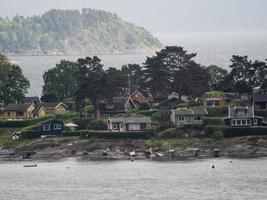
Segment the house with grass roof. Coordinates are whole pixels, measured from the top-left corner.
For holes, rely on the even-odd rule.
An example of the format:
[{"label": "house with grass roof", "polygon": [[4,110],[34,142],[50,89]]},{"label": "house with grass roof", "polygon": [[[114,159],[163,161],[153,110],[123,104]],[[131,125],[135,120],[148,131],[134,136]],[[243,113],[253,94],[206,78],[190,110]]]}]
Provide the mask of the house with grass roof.
[{"label": "house with grass roof", "polygon": [[205,119],[208,117],[208,113],[206,109],[203,107],[193,107],[189,108],[179,108],[171,110],[170,115],[170,121],[174,124],[199,124],[203,122],[203,119]]},{"label": "house with grass roof", "polygon": [[207,107],[210,106],[224,106],[226,105],[226,101],[227,99],[224,94],[223,92],[219,91],[212,91],[210,92],[206,92],[202,98],[201,99],[203,103],[203,106]]}]

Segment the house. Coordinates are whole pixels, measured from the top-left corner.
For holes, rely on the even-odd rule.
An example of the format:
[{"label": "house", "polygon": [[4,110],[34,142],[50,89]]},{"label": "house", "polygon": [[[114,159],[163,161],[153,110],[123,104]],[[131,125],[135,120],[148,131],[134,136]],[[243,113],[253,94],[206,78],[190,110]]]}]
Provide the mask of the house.
[{"label": "house", "polygon": [[136,106],[131,98],[132,97],[115,97],[111,100],[113,101],[110,103],[107,101],[103,101],[98,103],[97,105],[97,109],[96,114],[97,118],[103,117],[101,118],[116,117],[122,117],[127,116],[128,111],[135,108]]},{"label": "house", "polygon": [[64,128],[64,123],[60,120],[54,119],[51,119],[41,122],[38,124],[40,128],[42,135],[61,135],[62,131]]},{"label": "house", "polygon": [[224,106],[226,105],[226,101],[227,99],[224,94],[225,93],[217,91],[213,91],[211,92],[206,92],[204,96],[201,99],[203,103],[203,106],[207,107],[208,106]]},{"label": "house", "polygon": [[170,121],[174,124],[189,124],[202,123],[203,121],[203,119],[207,118],[208,114],[207,110],[203,107],[194,107],[190,108],[182,108],[172,109],[170,115]]},{"label": "house", "polygon": [[141,103],[145,103],[149,104],[151,100],[152,100],[154,99],[150,96],[146,94],[148,93],[137,91],[139,90],[137,90],[133,92],[130,97],[131,97],[131,98],[136,105],[143,104]]},{"label": "house", "polygon": [[109,118],[108,121],[108,130],[113,131],[120,132],[137,131],[141,131],[151,126],[151,122],[150,118],[146,117],[137,117],[135,118],[131,117],[127,117],[125,118]]},{"label": "house", "polygon": [[54,103],[41,103],[40,106],[45,108],[46,112],[46,113],[50,113],[63,114],[67,112],[68,110],[68,106],[62,102],[58,102]]},{"label": "house", "polygon": [[228,116],[224,118],[224,121],[225,125],[232,126],[239,126],[237,127],[246,126],[258,126],[262,125],[263,119],[263,117],[255,116],[254,113],[254,106],[229,106],[228,109]]},{"label": "house", "polygon": [[254,104],[257,106],[261,109],[267,109],[267,94],[256,94],[253,96],[254,102]]},{"label": "house", "polygon": [[10,119],[27,119],[32,118],[34,117],[33,112],[34,108],[35,110],[34,104],[30,103],[26,104],[8,104],[4,109],[4,114],[5,118]]}]

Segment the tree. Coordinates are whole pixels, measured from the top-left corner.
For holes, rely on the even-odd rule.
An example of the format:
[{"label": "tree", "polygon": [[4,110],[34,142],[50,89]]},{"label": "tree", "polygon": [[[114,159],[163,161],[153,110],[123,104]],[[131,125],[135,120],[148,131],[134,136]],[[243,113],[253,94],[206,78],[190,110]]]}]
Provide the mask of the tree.
[{"label": "tree", "polygon": [[45,96],[53,94],[56,98],[57,100],[61,101],[65,100],[65,99],[73,96],[77,89],[77,83],[74,75],[77,71],[78,68],[76,63],[75,62],[62,60],[58,65],[57,63],[55,68],[50,69],[44,73],[43,78],[44,79],[43,94]]},{"label": "tree", "polygon": [[228,71],[225,69],[223,69],[215,65],[211,65],[207,67],[207,68],[209,75],[209,81],[210,79],[209,85],[212,91],[213,90],[218,90],[218,85],[222,83],[224,79],[228,76]]},{"label": "tree", "polygon": [[77,90],[75,93],[75,98],[77,110],[83,107],[86,99],[92,100],[91,101],[95,107],[98,101],[98,100],[103,99],[107,97],[106,90],[107,82],[104,70],[103,69],[103,64],[102,66],[101,61],[98,57],[94,56],[93,58],[89,57],[83,58],[78,59],[77,63],[78,69],[75,75],[75,77],[77,84]]},{"label": "tree", "polygon": [[0,54],[0,102],[1,102],[6,105],[10,103],[21,102],[23,101],[27,92],[28,87],[29,88],[30,84],[26,77],[24,76],[20,67],[16,65],[14,65],[8,62],[8,60],[5,56]]},{"label": "tree", "polygon": [[255,85],[255,81],[256,77],[255,74],[255,70],[253,67],[252,61],[247,59],[249,58],[247,56],[243,56],[233,55],[231,60],[232,64],[229,66],[231,69],[230,76],[235,86],[235,90],[241,94],[242,94],[246,93],[251,94]]}]

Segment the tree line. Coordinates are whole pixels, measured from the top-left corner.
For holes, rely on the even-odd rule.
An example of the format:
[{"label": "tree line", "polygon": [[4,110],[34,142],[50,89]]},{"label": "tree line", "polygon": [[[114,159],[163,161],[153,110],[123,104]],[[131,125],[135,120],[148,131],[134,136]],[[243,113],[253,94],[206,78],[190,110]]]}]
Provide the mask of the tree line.
[{"label": "tree line", "polygon": [[155,99],[159,101],[166,99],[169,94],[174,91],[178,93],[180,97],[185,95],[193,99],[202,95],[207,91],[218,90],[226,92],[233,92],[241,94],[251,94],[256,86],[265,93],[267,90],[267,65],[265,61],[255,61],[249,60],[247,56],[232,56],[231,63],[228,71],[217,66],[213,65],[207,67],[200,64],[195,61],[196,53],[188,53],[183,47],[173,46],[169,46],[157,52],[154,56],[148,57],[143,65],[133,64],[123,65],[121,69],[111,68],[104,69],[103,65],[98,57],[93,57],[79,58],[76,62],[66,61],[62,61],[53,68],[44,73],[44,78],[43,97],[48,100],[63,100],[70,97],[75,97],[77,106],[82,106],[87,99],[96,104],[99,100],[110,99],[114,96],[127,96],[129,93],[129,82],[131,91],[136,90],[146,90],[150,91]]},{"label": "tree line", "polygon": [[[255,87],[263,92],[267,92],[267,65],[266,61],[251,60],[246,56],[232,55],[231,64],[228,70],[212,65],[207,67],[200,64],[195,61],[196,53],[188,53],[183,47],[175,46],[169,46],[159,51],[154,55],[147,58],[143,65],[133,64],[123,65],[120,69],[104,67],[100,60],[97,56],[91,57],[80,58],[76,61],[69,61],[63,60],[53,68],[46,71],[43,76],[44,82],[42,100],[48,102],[63,101],[69,98],[75,99],[77,109],[84,107],[88,101],[92,102],[94,106],[99,100],[110,100],[115,96],[126,96],[135,90],[143,90],[150,91],[154,98],[159,101],[165,100],[170,93],[174,91],[178,93],[180,97],[185,95],[193,99],[202,95],[207,91],[218,90],[226,92],[233,92],[241,94],[252,94]],[[11,64],[6,57],[0,54],[0,103],[6,104],[17,102],[22,102],[29,86],[29,82],[22,73],[21,69],[16,65]]]}]

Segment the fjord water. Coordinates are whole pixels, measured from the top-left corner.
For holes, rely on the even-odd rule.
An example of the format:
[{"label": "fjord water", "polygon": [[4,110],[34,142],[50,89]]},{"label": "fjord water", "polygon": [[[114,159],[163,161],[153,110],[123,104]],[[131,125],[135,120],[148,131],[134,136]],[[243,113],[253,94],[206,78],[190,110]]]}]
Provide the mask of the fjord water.
[{"label": "fjord water", "polygon": [[[197,61],[204,65],[208,65],[215,64],[223,68],[227,68],[230,63],[231,55],[248,55],[250,59],[254,59],[263,60],[267,59],[267,32],[238,32],[236,33],[213,33],[191,34],[161,34],[155,35],[166,45],[175,45],[182,46],[189,52],[195,52],[198,54],[196,58]],[[42,76],[45,71],[56,66],[55,65],[62,59],[76,61],[78,57],[93,56],[91,55],[80,55],[78,56],[21,56],[11,57],[11,61],[16,61],[22,68],[23,72],[30,81],[31,87],[29,90],[29,95],[40,95],[42,90],[43,80]],[[134,63],[141,64],[145,62],[147,56],[153,55],[153,53],[148,53],[144,54],[130,54],[108,55],[98,55],[102,60],[102,62],[106,68],[111,67],[119,68],[124,64]]]},{"label": "fjord water", "polygon": [[[77,161],[73,159],[57,162],[39,162],[37,167],[33,168],[24,168],[23,164],[14,162],[8,163],[4,162],[0,164],[0,200],[25,200],[29,199],[40,200],[46,199],[53,200],[102,200],[107,199],[111,200],[120,199],[134,200],[145,199],[161,200],[163,199],[174,200],[178,199],[211,200],[267,200],[267,158],[263,159],[251,159],[247,160],[229,159],[216,159],[179,162],[129,161]],[[216,169],[211,169],[213,164]]]}]

